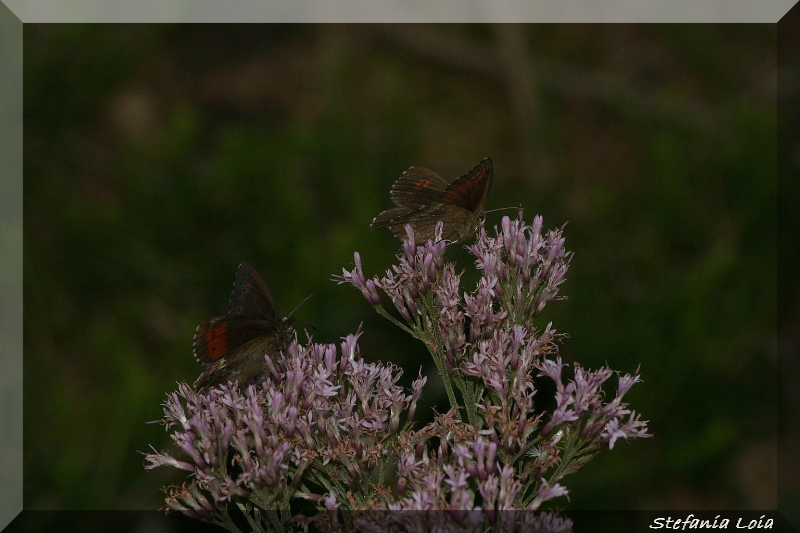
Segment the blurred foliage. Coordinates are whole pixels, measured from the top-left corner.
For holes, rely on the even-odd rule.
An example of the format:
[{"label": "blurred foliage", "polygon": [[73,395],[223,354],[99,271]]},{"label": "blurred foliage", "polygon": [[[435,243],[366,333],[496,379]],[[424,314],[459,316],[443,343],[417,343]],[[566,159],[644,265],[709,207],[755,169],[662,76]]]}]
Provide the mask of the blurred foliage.
[{"label": "blurred foliage", "polygon": [[[334,342],[364,324],[363,357],[394,361],[406,370],[406,383],[430,367],[423,348],[373,312],[358,292],[329,281],[360,252],[368,276],[387,268],[399,246],[388,230],[370,231],[371,217],[390,206],[389,187],[409,165],[425,166],[452,180],[488,155],[494,159],[495,179],[487,209],[523,205],[529,218],[541,212],[548,228],[566,223],[567,249],[576,253],[564,290],[570,300],[551,304],[541,319],[570,334],[560,353],[567,361],[631,372],[641,363],[644,384],[633,389],[630,403],[649,420],[655,438],[614,448],[565,481],[573,509],[767,508],[775,506],[776,242],[775,27],[771,25],[469,25],[24,25],[25,508],[153,508],[161,506],[165,472],[144,473],[141,451],[170,444],[158,420],[164,395],[179,380],[193,381],[201,370],[190,354],[194,329],[201,320],[224,314],[237,265],[251,262],[271,285],[285,314],[313,294],[295,313],[319,341]],[[447,404],[436,380],[428,380],[429,408]],[[475,279],[463,250],[453,247],[452,256]],[[488,214],[488,225],[498,224],[503,212]]]}]

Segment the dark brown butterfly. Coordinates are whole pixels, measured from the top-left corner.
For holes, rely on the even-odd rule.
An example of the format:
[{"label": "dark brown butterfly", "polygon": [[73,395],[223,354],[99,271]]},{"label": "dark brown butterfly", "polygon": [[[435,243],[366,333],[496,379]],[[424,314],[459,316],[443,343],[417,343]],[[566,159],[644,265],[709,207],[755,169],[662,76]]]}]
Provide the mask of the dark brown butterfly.
[{"label": "dark brown butterfly", "polygon": [[405,236],[405,225],[410,223],[414,231],[416,243],[421,244],[434,237],[435,228],[438,221],[443,221],[442,238],[447,241],[455,242],[467,239],[473,236],[483,221],[485,202],[492,184],[493,174],[492,159],[486,158],[475,166],[472,170],[450,183],[431,170],[414,166],[410,167],[393,185],[390,192],[392,200],[398,207],[383,211],[371,222],[371,229],[387,225],[399,239]]},{"label": "dark brown butterfly", "polygon": [[269,372],[265,359],[265,354],[273,355],[288,346],[294,334],[294,320],[289,317],[283,318],[269,286],[252,266],[243,261],[238,268],[231,296],[229,316],[218,317],[201,323],[196,330],[194,340],[194,354],[197,361],[207,367],[194,384],[198,390],[236,380],[240,385],[263,382]]}]

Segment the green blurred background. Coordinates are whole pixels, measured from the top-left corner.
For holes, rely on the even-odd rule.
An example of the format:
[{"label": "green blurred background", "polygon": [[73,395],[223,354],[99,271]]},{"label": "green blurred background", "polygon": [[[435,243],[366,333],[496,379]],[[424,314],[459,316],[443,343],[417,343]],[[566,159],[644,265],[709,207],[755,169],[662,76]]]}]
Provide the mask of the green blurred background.
[{"label": "green blurred background", "polygon": [[[631,406],[648,419],[655,438],[619,444],[564,481],[571,491],[567,509],[756,509],[776,506],[776,254],[776,33],[774,25],[24,25],[25,508],[150,509],[162,505],[161,486],[181,480],[164,468],[146,474],[141,453],[170,443],[158,420],[164,395],[179,380],[193,381],[201,370],[190,353],[194,328],[205,319],[225,313],[237,264],[248,260],[264,275],[286,314],[313,292],[294,316],[313,327],[316,341],[335,342],[365,323],[361,346],[365,359],[393,361],[406,369],[405,384],[423,367],[430,372],[424,348],[373,312],[358,291],[329,281],[360,251],[367,276],[389,267],[399,244],[388,230],[369,230],[371,217],[390,206],[389,187],[408,166],[420,164],[452,180],[488,155],[494,159],[495,178],[487,209],[523,204],[528,220],[542,213],[547,228],[566,225],[567,249],[576,253],[563,290],[570,300],[551,304],[540,319],[571,335],[560,351],[566,361],[633,372],[640,363],[644,382],[630,392]],[[447,399],[431,379],[424,394],[443,409]],[[471,271],[467,254],[455,248],[449,256]],[[504,213],[490,213],[487,224],[496,225]]]}]

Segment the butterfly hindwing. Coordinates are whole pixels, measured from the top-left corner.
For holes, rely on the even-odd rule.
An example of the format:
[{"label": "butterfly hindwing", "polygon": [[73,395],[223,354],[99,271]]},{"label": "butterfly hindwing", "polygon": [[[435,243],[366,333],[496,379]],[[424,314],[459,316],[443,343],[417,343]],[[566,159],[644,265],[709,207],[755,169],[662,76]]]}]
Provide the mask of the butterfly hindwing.
[{"label": "butterfly hindwing", "polygon": [[430,239],[433,239],[435,235],[435,229],[437,222],[442,218],[432,213],[441,211],[442,203],[432,208],[425,209],[423,215],[423,209],[406,217],[397,220],[391,227],[393,232],[397,238],[402,239],[406,236],[405,226],[411,222],[414,232],[416,242],[425,242]]},{"label": "butterfly hindwing", "polygon": [[[370,228],[375,228],[385,226],[389,226],[393,228],[399,223],[401,228],[405,225],[409,219],[410,215],[414,210],[402,207],[398,207],[384,211],[374,218]],[[404,232],[402,229],[399,231]]]}]

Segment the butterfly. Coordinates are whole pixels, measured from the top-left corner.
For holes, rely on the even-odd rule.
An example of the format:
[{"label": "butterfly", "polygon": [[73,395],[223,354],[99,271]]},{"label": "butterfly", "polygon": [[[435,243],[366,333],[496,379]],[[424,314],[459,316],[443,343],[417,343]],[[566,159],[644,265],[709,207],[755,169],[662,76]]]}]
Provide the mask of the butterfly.
[{"label": "butterfly", "polygon": [[484,207],[493,180],[493,168],[491,158],[485,158],[471,170],[451,183],[432,171],[425,168],[413,166],[404,172],[391,188],[390,194],[393,201],[398,207],[384,211],[374,218],[370,227],[373,229],[384,226],[390,227],[396,237],[402,239],[405,235],[405,225],[410,223],[414,231],[416,244],[421,244],[433,238],[437,221],[443,221],[442,239],[451,242],[458,242],[472,237],[483,222],[485,216]]},{"label": "butterfly", "polygon": [[238,268],[231,296],[228,315],[211,319],[200,324],[196,329],[193,348],[196,360],[206,368],[193,385],[198,390],[236,380],[239,384],[260,383],[267,377],[269,370],[265,360],[265,354],[273,355],[288,346],[294,336],[294,320],[290,317],[283,317],[268,285],[252,266],[243,261]]}]

